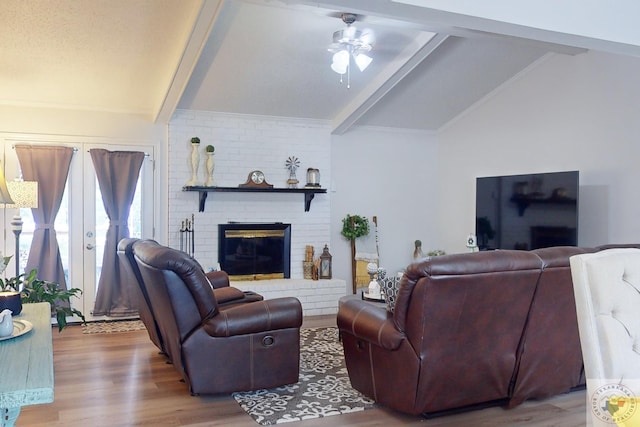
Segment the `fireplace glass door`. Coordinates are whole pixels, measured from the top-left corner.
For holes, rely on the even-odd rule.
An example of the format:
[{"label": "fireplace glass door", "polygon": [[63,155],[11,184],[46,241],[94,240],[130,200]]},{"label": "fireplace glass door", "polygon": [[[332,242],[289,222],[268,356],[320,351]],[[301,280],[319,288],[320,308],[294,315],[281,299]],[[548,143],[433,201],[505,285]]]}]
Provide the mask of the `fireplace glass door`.
[{"label": "fireplace glass door", "polygon": [[219,235],[218,250],[220,267],[229,275],[231,280],[256,280],[290,278],[290,224],[275,223],[261,224],[246,224],[232,223],[219,225]]}]

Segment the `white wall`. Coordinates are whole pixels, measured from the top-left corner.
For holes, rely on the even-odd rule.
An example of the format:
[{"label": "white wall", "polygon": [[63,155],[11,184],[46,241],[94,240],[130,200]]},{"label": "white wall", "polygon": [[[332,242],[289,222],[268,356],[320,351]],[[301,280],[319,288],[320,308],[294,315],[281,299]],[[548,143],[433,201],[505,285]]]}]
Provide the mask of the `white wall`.
[{"label": "white wall", "polygon": [[640,109],[640,58],[592,52],[575,56],[550,55],[470,110],[438,135],[440,147],[440,185],[442,189],[438,204],[440,237],[447,251],[464,251],[465,236],[474,229],[475,191],[475,177],[480,176],[571,170],[580,170],[579,219],[579,245],[590,246],[607,243],[640,242],[640,200],[637,196],[637,183],[640,179],[638,134],[640,129],[637,113]]},{"label": "white wall", "polygon": [[436,208],[438,189],[441,184],[437,142],[431,133],[373,128],[355,128],[341,136],[333,136],[332,147],[332,206],[331,213],[334,271],[351,284],[351,249],[349,241],[341,236],[342,220],[347,214],[370,217],[377,216],[378,222],[380,265],[390,273],[403,269],[411,262],[415,239],[422,239],[424,251],[441,248],[441,242],[438,236]]}]

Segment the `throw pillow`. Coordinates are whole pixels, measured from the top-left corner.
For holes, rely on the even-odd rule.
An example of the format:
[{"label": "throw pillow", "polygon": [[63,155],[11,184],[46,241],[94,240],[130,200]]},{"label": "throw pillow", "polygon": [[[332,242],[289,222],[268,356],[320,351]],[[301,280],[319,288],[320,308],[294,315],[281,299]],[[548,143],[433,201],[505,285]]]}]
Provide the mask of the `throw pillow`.
[{"label": "throw pillow", "polygon": [[394,312],[395,305],[398,293],[401,277],[400,275],[395,275],[391,276],[386,276],[382,278],[378,278],[377,280],[380,285],[381,289],[385,296],[385,300],[388,311],[392,313]]}]

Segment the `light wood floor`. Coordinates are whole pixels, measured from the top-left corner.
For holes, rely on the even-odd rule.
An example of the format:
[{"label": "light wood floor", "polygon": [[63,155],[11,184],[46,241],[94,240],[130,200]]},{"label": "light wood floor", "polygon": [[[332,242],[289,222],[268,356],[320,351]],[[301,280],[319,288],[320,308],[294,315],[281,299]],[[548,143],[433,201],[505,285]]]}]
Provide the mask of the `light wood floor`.
[{"label": "light wood floor", "polygon": [[[144,331],[108,334],[83,334],[81,326],[71,326],[60,334],[54,329],[55,402],[51,404],[28,406],[23,408],[17,422],[17,427],[36,426],[80,426],[84,427],[113,426],[236,426],[259,427],[230,396],[192,397],[175,371],[158,352]],[[585,425],[585,391],[578,391],[542,401],[530,401],[516,408],[508,410],[497,407],[428,419],[400,414],[383,408],[378,408],[356,413],[299,422],[290,425],[303,427],[322,426],[379,426],[399,425],[448,426],[556,426],[568,427]],[[335,326],[335,315],[306,319],[304,327]]]}]

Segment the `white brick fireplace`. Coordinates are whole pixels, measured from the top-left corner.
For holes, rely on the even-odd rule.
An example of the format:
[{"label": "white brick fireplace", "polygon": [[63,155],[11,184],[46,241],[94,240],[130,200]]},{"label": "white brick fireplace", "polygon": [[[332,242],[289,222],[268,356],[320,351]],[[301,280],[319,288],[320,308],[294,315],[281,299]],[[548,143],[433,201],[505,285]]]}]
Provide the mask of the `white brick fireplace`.
[{"label": "white brick fireplace", "polygon": [[208,193],[204,212],[198,212],[198,192],[182,192],[183,187],[191,177],[190,157],[191,149],[190,138],[199,136],[201,157],[198,177],[202,183],[206,179],[204,148],[210,144],[215,146],[215,168],[214,177],[217,186],[234,187],[245,182],[250,171],[257,170],[264,172],[267,182],[277,188],[285,188],[288,175],[285,162],[289,156],[296,156],[300,162],[297,177],[301,189],[306,182],[306,171],[309,167],[320,169],[320,185],[329,189],[331,181],[330,158],[330,128],[325,122],[178,110],[169,124],[168,173],[169,204],[168,208],[169,246],[179,248],[179,228],[183,220],[194,217],[195,256],[205,269],[217,266],[218,224],[230,222],[282,222],[291,224],[291,279],[275,281],[233,282],[239,289],[254,290],[268,298],[289,295],[298,297],[303,302],[304,315],[329,314],[337,312],[337,299],[347,293],[345,280],[317,281],[303,280],[302,264],[306,245],[312,245],[319,256],[325,244],[330,244],[330,192],[315,195],[308,212],[304,212],[304,195],[288,193]]}]

